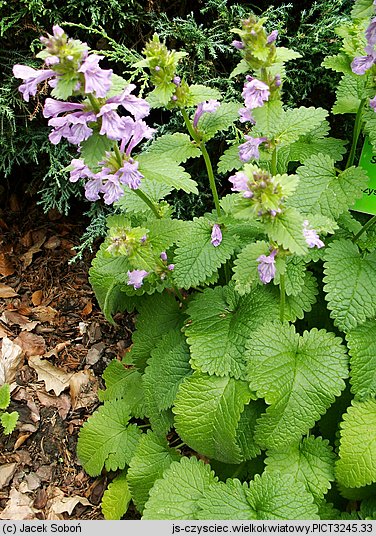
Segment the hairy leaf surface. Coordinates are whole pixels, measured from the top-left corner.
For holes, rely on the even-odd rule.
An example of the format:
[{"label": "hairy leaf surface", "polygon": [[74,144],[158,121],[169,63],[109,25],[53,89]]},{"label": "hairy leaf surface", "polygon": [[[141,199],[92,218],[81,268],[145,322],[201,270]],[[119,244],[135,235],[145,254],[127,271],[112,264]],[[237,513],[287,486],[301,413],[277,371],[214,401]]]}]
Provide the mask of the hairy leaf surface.
[{"label": "hairy leaf surface", "polygon": [[126,472],[121,472],[109,485],[103,495],[101,506],[102,512],[106,520],[120,520],[127,511],[130,502],[132,498],[128,486],[127,477]]}]

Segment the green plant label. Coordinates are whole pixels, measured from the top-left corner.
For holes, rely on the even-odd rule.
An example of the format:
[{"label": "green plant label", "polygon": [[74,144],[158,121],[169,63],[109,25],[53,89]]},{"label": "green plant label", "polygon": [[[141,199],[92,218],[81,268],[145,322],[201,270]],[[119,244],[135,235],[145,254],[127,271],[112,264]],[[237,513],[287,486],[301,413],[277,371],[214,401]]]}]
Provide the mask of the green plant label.
[{"label": "green plant label", "polygon": [[368,173],[369,180],[367,188],[363,190],[363,197],[357,200],[353,206],[353,210],[370,214],[376,215],[376,156],[373,152],[372,146],[367,136],[365,140],[362,151],[359,164]]}]

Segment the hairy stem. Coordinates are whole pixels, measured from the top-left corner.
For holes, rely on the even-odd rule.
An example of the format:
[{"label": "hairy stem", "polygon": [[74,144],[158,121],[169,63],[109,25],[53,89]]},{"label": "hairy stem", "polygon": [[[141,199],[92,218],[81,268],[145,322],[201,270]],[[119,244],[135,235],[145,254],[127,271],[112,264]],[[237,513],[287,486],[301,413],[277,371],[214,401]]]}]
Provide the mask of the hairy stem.
[{"label": "hairy stem", "polygon": [[277,148],[275,147],[272,154],[271,165],[271,172],[272,176],[275,176],[277,173]]},{"label": "hairy stem", "polygon": [[118,161],[119,166],[122,166],[123,160],[122,156],[121,154],[117,143],[115,143],[114,146],[114,150],[116,157],[117,163]]},{"label": "hairy stem", "polygon": [[376,215],[375,215],[367,222],[357,234],[353,237],[352,241],[355,243],[357,242],[361,235],[372,227],[376,222]]},{"label": "hairy stem", "polygon": [[143,191],[139,189],[134,189],[136,190],[133,190],[147,205],[152,211],[158,219],[161,219],[161,216],[158,210],[158,209],[154,203]]},{"label": "hairy stem", "polygon": [[349,155],[346,165],[346,169],[350,167],[354,164],[355,155],[358,142],[361,131],[363,113],[364,109],[365,99],[360,102],[357,112],[353,131],[353,135],[352,144]]},{"label": "hairy stem", "polygon": [[177,297],[181,303],[184,303],[184,297],[178,287],[175,286],[177,285],[172,284],[172,287]]},{"label": "hairy stem", "polygon": [[285,278],[284,274],[281,274],[280,277],[280,318],[281,322],[284,322],[285,304]]},{"label": "hairy stem", "polygon": [[94,112],[97,113],[99,113],[100,109],[100,105],[98,99],[91,94],[88,94],[87,96],[89,100]]}]

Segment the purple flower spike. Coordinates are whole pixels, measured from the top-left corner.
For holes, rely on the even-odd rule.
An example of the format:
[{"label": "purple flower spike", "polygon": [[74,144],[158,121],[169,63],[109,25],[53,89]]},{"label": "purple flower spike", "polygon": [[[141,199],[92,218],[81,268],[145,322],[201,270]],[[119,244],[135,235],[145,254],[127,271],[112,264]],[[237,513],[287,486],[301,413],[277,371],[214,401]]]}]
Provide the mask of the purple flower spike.
[{"label": "purple flower spike", "polygon": [[23,95],[24,101],[29,102],[29,96],[35,96],[37,92],[37,88],[38,84],[52,77],[56,76],[56,73],[52,70],[49,69],[45,70],[36,70],[28,66],[20,65],[15,65],[13,68],[13,73],[16,78],[20,78],[24,80],[24,83],[19,86],[19,90]]},{"label": "purple flower spike", "polygon": [[268,100],[270,93],[268,85],[263,82],[251,77],[247,78],[248,82],[244,86],[242,94],[243,98],[244,98],[246,107],[252,110],[252,109],[263,106],[264,102]]},{"label": "purple flower spike", "polygon": [[193,121],[193,124],[194,128],[197,128],[197,125],[200,118],[203,114],[204,113],[213,113],[217,110],[220,105],[219,101],[218,101],[214,99],[210,99],[209,101],[199,103],[196,110]]},{"label": "purple flower spike", "polygon": [[265,284],[269,283],[275,276],[276,271],[275,262],[275,256],[279,250],[273,250],[269,256],[262,255],[256,259],[259,263],[257,270],[258,269],[259,276],[262,283]]},{"label": "purple flower spike", "polygon": [[365,74],[366,71],[371,68],[374,62],[374,60],[373,56],[369,55],[365,56],[362,56],[354,58],[353,62],[351,64],[351,68],[354,73],[354,74],[361,75]]},{"label": "purple flower spike", "polygon": [[214,247],[218,247],[221,244],[222,240],[222,234],[220,226],[218,224],[214,224],[212,228],[211,239],[211,243]]},{"label": "purple flower spike", "polygon": [[267,39],[267,43],[270,44],[276,41],[276,40],[278,36],[278,30],[274,30],[268,35]]},{"label": "purple flower spike", "polygon": [[376,96],[372,99],[370,99],[369,103],[371,108],[376,112]]},{"label": "purple flower spike", "polygon": [[104,70],[99,67],[99,61],[104,57],[94,54],[92,54],[87,56],[78,71],[84,74],[85,82],[85,93],[89,94],[91,93],[95,93],[96,97],[103,98],[105,97],[112,84],[111,82],[112,70]]},{"label": "purple flower spike", "polygon": [[316,231],[312,229],[308,229],[309,225],[308,219],[303,222],[304,227],[303,230],[303,234],[307,244],[309,248],[318,247],[316,248],[321,248],[325,246],[324,242],[320,239]]},{"label": "purple flower spike", "polygon": [[104,194],[103,198],[105,203],[105,204],[109,205],[114,203],[114,202],[119,200],[124,194],[124,192],[119,183],[119,178],[115,175],[108,175],[107,180],[101,190]]},{"label": "purple flower spike", "polygon": [[131,92],[137,87],[133,84],[129,84],[124,90],[121,95],[119,95],[112,97],[107,100],[107,104],[115,103],[122,106],[129,112],[133,115],[136,120],[141,119],[149,115],[150,111],[150,106],[147,101],[134,95],[131,95]]},{"label": "purple flower spike", "polygon": [[231,44],[238,50],[241,50],[245,48],[245,46],[243,42],[238,40],[233,40]]},{"label": "purple flower spike", "polygon": [[162,261],[167,261],[167,256],[166,252],[162,251],[164,252],[161,252],[160,257]]},{"label": "purple flower spike", "polygon": [[127,272],[128,280],[127,285],[133,286],[134,290],[140,289],[143,284],[143,279],[149,275],[148,271],[142,270],[133,270]]},{"label": "purple flower spike", "polygon": [[97,115],[97,117],[102,117],[102,124],[100,132],[101,135],[106,135],[109,139],[116,140],[121,140],[125,135],[123,122],[122,122],[121,118],[115,110],[119,106],[115,103],[110,104],[105,104]]},{"label": "purple flower spike", "polygon": [[116,174],[118,176],[120,183],[128,185],[131,189],[135,190],[139,188],[141,183],[141,180],[144,176],[138,171],[138,167],[139,163],[131,159],[128,161],[124,162],[123,166],[120,168]]},{"label": "purple flower spike", "polygon": [[252,159],[259,159],[260,156],[259,151],[259,146],[268,139],[264,137],[258,138],[253,138],[252,136],[244,135],[247,141],[239,146],[239,157],[243,162],[247,162]]}]

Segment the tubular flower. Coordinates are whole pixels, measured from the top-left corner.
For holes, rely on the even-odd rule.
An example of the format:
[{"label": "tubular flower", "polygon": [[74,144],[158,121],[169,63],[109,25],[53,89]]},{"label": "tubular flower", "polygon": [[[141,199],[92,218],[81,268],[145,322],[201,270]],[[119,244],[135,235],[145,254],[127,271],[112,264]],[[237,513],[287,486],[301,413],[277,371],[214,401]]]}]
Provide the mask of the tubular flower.
[{"label": "tubular flower", "polygon": [[265,284],[269,283],[275,276],[276,271],[275,262],[275,257],[278,251],[277,248],[271,252],[269,256],[262,255],[257,258],[258,263],[259,263],[257,268],[261,282]]},{"label": "tubular flower", "polygon": [[268,139],[264,137],[257,138],[253,138],[252,136],[245,135],[245,138],[247,141],[239,146],[239,157],[243,162],[247,162],[252,159],[259,159],[260,156],[259,151],[259,146]]},{"label": "tubular flower", "polygon": [[307,244],[309,248],[318,247],[316,248],[321,248],[325,246],[324,242],[320,239],[318,234],[317,233],[314,229],[309,229],[309,224],[308,220],[304,220],[303,225],[303,234]]},{"label": "tubular flower", "polygon": [[251,110],[255,108],[263,106],[264,102],[268,101],[270,94],[270,90],[268,85],[261,81],[257,79],[250,76],[246,76],[247,81],[244,86],[243,90],[242,95],[244,99],[246,107]]},{"label": "tubular flower", "polygon": [[214,247],[218,247],[221,244],[222,240],[222,234],[220,226],[218,224],[214,224],[212,228],[211,239],[211,243]]},{"label": "tubular flower", "polygon": [[133,270],[127,272],[128,280],[127,285],[133,286],[134,290],[140,289],[143,284],[143,279],[149,275],[148,271],[142,270]]},{"label": "tubular flower", "polygon": [[113,71],[111,70],[105,70],[99,67],[99,61],[104,57],[96,54],[92,54],[87,56],[78,71],[78,72],[83,73],[85,81],[85,93],[89,94],[93,93],[100,98],[104,98],[111,86],[111,78]]},{"label": "tubular flower", "polygon": [[37,86],[42,82],[48,79],[56,76],[56,74],[53,70],[49,69],[43,70],[36,70],[28,66],[20,65],[15,65],[13,68],[13,73],[16,78],[20,78],[24,80],[24,83],[19,86],[19,90],[22,94],[25,101],[29,103],[30,96],[35,96],[37,92]]},{"label": "tubular flower", "polygon": [[209,101],[199,103],[197,107],[196,111],[194,115],[193,124],[194,128],[197,128],[198,122],[203,113],[213,113],[217,110],[220,105],[219,101],[218,101],[214,99],[210,99]]}]

